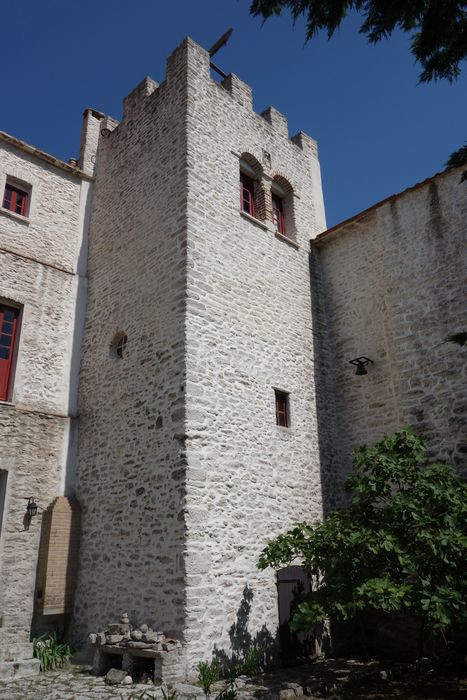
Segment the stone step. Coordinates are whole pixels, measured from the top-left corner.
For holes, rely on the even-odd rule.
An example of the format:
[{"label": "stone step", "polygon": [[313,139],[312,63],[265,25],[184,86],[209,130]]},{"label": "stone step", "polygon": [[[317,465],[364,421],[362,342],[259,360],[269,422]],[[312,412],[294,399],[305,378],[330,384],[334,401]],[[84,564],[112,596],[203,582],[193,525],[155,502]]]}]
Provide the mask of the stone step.
[{"label": "stone step", "polygon": [[15,661],[0,661],[0,680],[8,680],[38,675],[40,671],[40,661],[37,659],[26,659]]},{"label": "stone step", "polygon": [[30,659],[33,659],[33,645],[29,642],[3,642],[0,646],[0,662],[6,662]]}]

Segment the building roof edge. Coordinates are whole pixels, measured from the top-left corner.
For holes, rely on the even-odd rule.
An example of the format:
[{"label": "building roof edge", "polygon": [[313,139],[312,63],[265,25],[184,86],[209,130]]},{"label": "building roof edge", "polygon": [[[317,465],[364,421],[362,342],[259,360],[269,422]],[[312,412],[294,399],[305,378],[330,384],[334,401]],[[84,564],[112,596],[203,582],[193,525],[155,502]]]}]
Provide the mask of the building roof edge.
[{"label": "building roof edge", "polygon": [[71,165],[21,140],[2,131],[0,131],[0,140],[13,146],[48,163],[65,171],[68,173],[85,180],[92,181],[93,177],[89,175],[77,167]]},{"label": "building roof edge", "polygon": [[420,182],[408,187],[400,192],[391,195],[381,200],[364,210],[350,217],[317,235],[317,236],[309,242],[312,244],[319,244],[331,234],[336,233],[338,230],[356,222],[378,208],[391,201],[395,201],[410,192],[422,188],[437,178],[442,177],[457,171],[465,170],[467,166],[465,165],[454,168],[448,168],[433,175]]}]

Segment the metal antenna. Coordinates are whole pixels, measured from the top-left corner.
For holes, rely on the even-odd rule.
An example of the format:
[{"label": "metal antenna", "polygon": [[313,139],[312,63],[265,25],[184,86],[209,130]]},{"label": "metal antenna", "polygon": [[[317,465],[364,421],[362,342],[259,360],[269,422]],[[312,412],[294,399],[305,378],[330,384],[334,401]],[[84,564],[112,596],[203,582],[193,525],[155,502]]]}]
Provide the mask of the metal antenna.
[{"label": "metal antenna", "polygon": [[[213,45],[208,52],[211,58],[216,53],[227,43],[233,31],[233,28],[229,28]],[[210,67],[216,72],[223,78],[226,78],[227,76],[222,70],[211,61],[210,62]]]}]

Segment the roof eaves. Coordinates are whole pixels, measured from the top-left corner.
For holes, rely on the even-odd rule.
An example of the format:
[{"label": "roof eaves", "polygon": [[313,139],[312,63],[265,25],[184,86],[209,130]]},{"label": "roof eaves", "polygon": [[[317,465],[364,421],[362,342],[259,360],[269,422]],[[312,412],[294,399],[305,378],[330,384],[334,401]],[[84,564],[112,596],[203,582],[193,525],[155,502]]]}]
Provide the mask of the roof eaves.
[{"label": "roof eaves", "polygon": [[93,177],[89,175],[77,167],[71,165],[45,152],[30,145],[25,142],[2,131],[0,131],[0,140],[13,146],[48,163],[65,171],[69,174],[73,175],[82,179],[92,181]]}]

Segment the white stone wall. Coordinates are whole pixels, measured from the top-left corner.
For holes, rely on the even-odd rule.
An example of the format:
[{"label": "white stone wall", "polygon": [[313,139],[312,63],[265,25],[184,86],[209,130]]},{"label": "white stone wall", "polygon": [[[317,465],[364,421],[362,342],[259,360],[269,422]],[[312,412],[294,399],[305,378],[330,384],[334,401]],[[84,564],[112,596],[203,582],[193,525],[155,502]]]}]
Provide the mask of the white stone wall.
[{"label": "white stone wall", "polygon": [[[187,376],[186,446],[188,458],[186,515],[187,529],[187,613],[188,671],[197,660],[210,657],[213,651],[223,655],[241,654],[253,640],[269,642],[276,638],[277,592],[273,571],[258,572],[256,565],[261,549],[269,539],[300,520],[315,520],[321,516],[321,481],[317,430],[309,266],[309,239],[324,228],[321,187],[315,141],[303,134],[290,141],[285,117],[271,107],[262,117],[251,109],[251,90],[233,75],[225,83],[232,93],[209,78],[208,56],[200,47],[190,46],[189,62],[193,71],[188,118],[188,163]],[[275,174],[283,177],[294,187],[295,246],[275,235],[269,219],[259,225],[239,212],[239,154],[247,152],[262,163],[267,187]],[[291,428],[276,427],[274,387],[290,393]],[[290,217],[285,226],[292,229]]]},{"label": "white stone wall", "polygon": [[79,344],[76,307],[79,281],[76,273],[83,234],[79,209],[83,207],[82,178],[0,139],[0,195],[2,204],[6,176],[16,177],[32,185],[31,204],[27,221],[0,209],[0,299],[21,305],[22,311],[13,391],[10,402],[0,402],[0,469],[8,471],[3,527],[0,538],[0,612],[3,622],[0,632],[0,642],[12,638],[28,640],[33,609],[36,566],[41,524],[41,512],[29,523],[24,519],[28,495],[34,497],[44,510],[58,494],[65,491],[74,456],[69,449],[69,438],[75,418],[70,408],[74,402],[72,376]]},{"label": "white stone wall", "polygon": [[0,140],[1,148],[0,179],[0,189],[2,202],[6,176],[15,177],[32,185],[28,222],[7,214],[0,207],[1,227],[1,247],[25,256],[33,257],[42,262],[57,266],[71,272],[75,270],[77,255],[77,238],[80,191],[80,178],[67,173]]},{"label": "white stone wall", "polygon": [[[337,428],[336,440],[340,441],[342,463],[344,472],[349,468],[351,447],[367,442],[371,442],[407,424],[427,437],[432,456],[465,468],[466,444],[466,355],[456,345],[442,343],[445,335],[464,330],[466,321],[464,296],[467,193],[465,185],[459,183],[460,171],[452,171],[438,176],[382,204],[325,234],[315,245],[320,270],[326,318],[330,334],[330,351],[335,359],[334,382],[329,396],[336,398]],[[366,376],[357,376],[348,360],[364,354],[374,361]]]},{"label": "white stone wall", "polygon": [[[273,572],[257,573],[256,560],[267,539],[303,518],[315,519],[322,513],[316,420],[309,269],[309,239],[325,227],[315,141],[303,134],[290,142],[285,118],[273,109],[261,116],[252,112],[250,88],[231,75],[222,87],[210,77],[208,53],[188,39],[169,58],[167,80],[160,85],[146,78],[125,101],[125,120],[100,142],[90,239],[89,266],[90,289],[80,390],[81,442],[78,492],[83,511],[80,573],[75,619],[79,637],[127,611],[135,624],[146,620],[155,628],[183,635],[187,645],[187,673],[193,674],[193,663],[217,650],[228,655],[240,651],[238,637],[273,639],[277,629],[277,596]],[[265,151],[272,157],[263,174],[267,185],[276,174],[286,178],[294,188],[295,244],[275,236],[270,220],[258,224],[239,213],[239,156],[245,151],[264,161]],[[275,427],[274,387],[290,392],[291,428]],[[112,355],[110,344],[117,330],[126,331],[129,340],[122,359]],[[229,633],[245,604],[252,607],[232,638]]]}]

